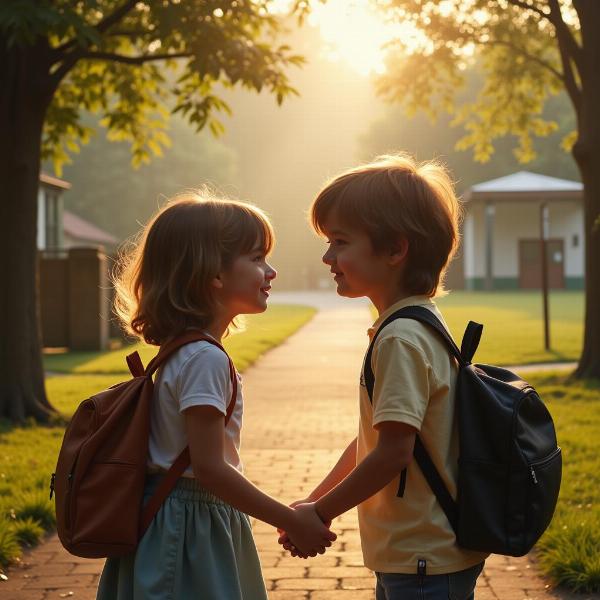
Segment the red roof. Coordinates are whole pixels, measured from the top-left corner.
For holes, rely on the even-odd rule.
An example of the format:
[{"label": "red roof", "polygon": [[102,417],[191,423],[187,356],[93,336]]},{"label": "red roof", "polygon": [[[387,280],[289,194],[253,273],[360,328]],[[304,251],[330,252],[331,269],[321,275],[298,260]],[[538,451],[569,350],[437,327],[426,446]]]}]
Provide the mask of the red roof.
[{"label": "red roof", "polygon": [[91,223],[64,209],[63,214],[63,227],[64,233],[79,240],[94,242],[104,243],[109,245],[113,245],[117,244],[119,240],[110,234]]}]

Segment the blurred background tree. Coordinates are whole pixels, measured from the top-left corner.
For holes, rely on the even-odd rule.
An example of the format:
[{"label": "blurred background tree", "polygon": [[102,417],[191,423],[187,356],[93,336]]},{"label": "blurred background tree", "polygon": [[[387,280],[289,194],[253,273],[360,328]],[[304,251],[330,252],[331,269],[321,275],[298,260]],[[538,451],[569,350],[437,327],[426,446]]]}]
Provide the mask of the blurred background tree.
[{"label": "blurred background tree", "polygon": [[[388,19],[403,30],[388,45],[387,71],[378,80],[378,92],[384,98],[403,105],[411,112],[421,110],[433,116],[445,110],[453,114],[453,123],[463,126],[465,134],[456,144],[457,149],[472,149],[476,159],[485,163],[494,152],[494,140],[513,135],[518,142],[513,154],[523,163],[535,159],[534,137],[547,137],[558,129],[559,123],[543,113],[548,98],[564,92],[569,99],[575,118],[574,130],[564,136],[561,143],[564,148],[572,151],[584,188],[586,310],[583,349],[575,376],[600,378],[600,267],[597,259],[600,255],[600,113],[597,108],[600,104],[600,2],[592,0],[375,0]],[[467,68],[476,59],[482,75],[482,83],[474,101],[456,102],[457,92],[465,85]]]},{"label": "blurred background tree", "polygon": [[[92,122],[84,122],[82,116],[87,112],[98,114],[111,139],[128,142],[135,165],[148,161],[151,155],[159,155],[168,144],[165,126],[170,111],[183,115],[197,131],[206,126],[215,134],[224,128],[216,115],[230,111],[220,94],[223,89],[237,87],[255,91],[267,90],[279,102],[294,92],[285,73],[287,67],[301,64],[303,60],[277,41],[282,21],[269,11],[270,0],[165,0],[5,0],[0,5],[0,177],[3,184],[0,225],[1,278],[3,285],[0,310],[0,416],[19,421],[30,416],[44,421],[54,412],[46,398],[42,365],[37,285],[37,252],[36,241],[38,180],[42,158],[51,158],[58,168],[79,145],[90,138]],[[173,71],[168,81],[164,69]]]}]

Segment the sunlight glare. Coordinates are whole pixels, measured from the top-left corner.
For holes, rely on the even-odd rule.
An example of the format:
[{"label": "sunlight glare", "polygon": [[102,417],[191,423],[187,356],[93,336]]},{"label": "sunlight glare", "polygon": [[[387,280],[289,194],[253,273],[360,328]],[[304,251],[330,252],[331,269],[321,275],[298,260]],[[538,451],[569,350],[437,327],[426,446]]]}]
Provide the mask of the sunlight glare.
[{"label": "sunlight glare", "polygon": [[[329,0],[325,3],[313,2],[308,19],[309,24],[319,29],[324,48],[323,53],[328,60],[346,63],[361,75],[380,74],[385,71],[385,59],[386,51],[384,47],[390,40],[401,38],[405,48],[410,51],[424,44],[423,36],[408,22],[391,22],[386,20],[373,4],[372,0]],[[274,12],[287,12],[292,6],[292,0],[271,0],[270,10]]]},{"label": "sunlight glare", "polygon": [[328,0],[327,4],[315,4],[309,18],[309,23],[319,28],[325,47],[324,51],[327,58],[335,62],[343,61],[362,75],[368,75],[374,73],[380,74],[384,72],[385,67],[383,46],[398,33],[398,25],[387,24],[368,0]]}]

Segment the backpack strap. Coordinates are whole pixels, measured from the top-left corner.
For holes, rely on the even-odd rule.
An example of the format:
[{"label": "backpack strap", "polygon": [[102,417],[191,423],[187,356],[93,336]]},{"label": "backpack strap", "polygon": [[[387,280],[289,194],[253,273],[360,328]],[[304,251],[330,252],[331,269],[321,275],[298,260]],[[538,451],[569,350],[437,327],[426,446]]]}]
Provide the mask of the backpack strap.
[{"label": "backpack strap", "polygon": [[[229,363],[229,368],[232,385],[232,396],[227,408],[225,419],[225,427],[233,414],[237,399],[237,378],[233,362],[221,344],[209,336],[201,332],[196,331],[183,334],[162,346],[157,354],[148,365],[144,374],[149,377],[175,352],[184,345],[197,341],[205,341],[221,349],[227,356]],[[139,537],[141,538],[165,500],[179,479],[191,463],[191,459],[188,446],[186,446],[179,455],[166,473],[152,496],[143,508],[140,520]]]},{"label": "backpack strap", "polygon": [[[370,343],[363,367],[365,383],[369,399],[372,404],[375,379],[371,361],[375,342],[377,338],[385,326],[400,318],[407,318],[415,320],[430,326],[441,336],[450,352],[456,359],[461,367],[466,366],[472,357],[478,344],[481,334],[482,326],[472,322],[468,323],[478,327],[471,328],[471,341],[466,344],[463,339],[463,346],[472,351],[467,361],[444,326],[434,313],[428,309],[420,306],[410,306],[401,309],[392,314],[381,324]],[[413,454],[417,463],[452,527],[456,532],[458,523],[458,508],[418,434],[415,439]],[[401,476],[401,480],[406,477],[405,468]],[[404,495],[399,490],[398,496]]]},{"label": "backpack strap", "polygon": [[476,351],[480,341],[483,329],[483,325],[477,323],[470,320],[465,331],[461,345],[461,353],[467,363],[470,364]]},{"label": "backpack strap", "polygon": [[130,371],[133,377],[144,376],[145,372],[139,353],[136,351],[126,356],[126,361]]}]

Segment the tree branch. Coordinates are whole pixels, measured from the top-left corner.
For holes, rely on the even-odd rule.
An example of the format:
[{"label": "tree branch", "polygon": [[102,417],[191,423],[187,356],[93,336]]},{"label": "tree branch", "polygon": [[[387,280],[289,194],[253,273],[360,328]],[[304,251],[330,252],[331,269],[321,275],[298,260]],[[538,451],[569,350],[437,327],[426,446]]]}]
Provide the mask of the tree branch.
[{"label": "tree branch", "polygon": [[113,61],[128,64],[139,65],[147,62],[180,58],[184,58],[192,56],[192,53],[188,52],[157,54],[134,56],[128,56],[107,52],[85,52],[80,55],[81,59]]},{"label": "tree branch", "polygon": [[96,25],[96,29],[101,33],[103,33],[113,25],[117,23],[123,19],[135,6],[137,4],[137,0],[127,0],[121,7],[116,9],[113,13],[109,15],[102,20]]},{"label": "tree branch", "polygon": [[563,19],[558,0],[549,0],[552,17],[552,21],[555,27],[559,50],[563,66],[565,87],[573,104],[578,117],[580,113],[581,91],[577,83],[572,63],[572,60],[579,73],[581,73],[582,50],[576,41]]},{"label": "tree branch", "polygon": [[78,61],[83,59],[112,61],[122,63],[134,65],[140,65],[148,62],[171,59],[184,58],[192,56],[190,52],[173,53],[133,56],[128,56],[107,52],[78,52],[67,55],[61,66],[53,73],[52,78],[54,84],[56,87]]},{"label": "tree branch", "polygon": [[[582,50],[563,19],[558,0],[548,0],[550,12],[545,11],[525,0],[507,0],[509,4],[526,10],[530,10],[551,23],[554,27],[558,43],[558,47],[564,72],[559,76],[563,82],[578,115],[581,93],[574,74],[572,60],[579,73],[582,57]],[[552,70],[553,74],[558,75],[557,71],[540,59],[530,55],[526,57]]]},{"label": "tree branch", "polygon": [[138,30],[134,30],[114,29],[106,34],[107,36],[112,37],[127,37],[131,38],[142,37],[149,37],[153,36],[153,31],[140,29]]},{"label": "tree branch", "polygon": [[555,28],[560,47],[563,46],[574,62],[579,72],[581,73],[582,49],[578,44],[575,38],[563,19],[560,7],[558,0],[548,0],[550,8],[551,21]]},{"label": "tree branch", "polygon": [[478,42],[483,45],[499,45],[509,47],[529,60],[538,64],[548,70],[559,79],[564,82],[565,79],[564,74],[559,71],[546,61],[529,53],[522,48],[510,42],[502,40],[490,40],[486,42]]},{"label": "tree branch", "polygon": [[52,73],[51,77],[54,85],[56,89],[61,81],[67,74],[75,65],[79,59],[80,55],[73,52],[65,56],[60,67],[56,71]]},{"label": "tree branch", "polygon": [[582,51],[563,19],[558,0],[547,0],[550,7],[550,12],[546,12],[526,0],[506,0],[509,4],[526,10],[530,10],[549,22],[554,26],[558,36],[562,36],[564,42],[578,68],[581,58]]},{"label": "tree branch", "polygon": [[[134,8],[137,3],[137,0],[127,0],[126,2],[109,15],[100,21],[95,27],[99,33],[103,33],[112,26],[120,21]],[[77,39],[71,39],[55,49],[55,53],[58,55],[62,55],[66,52],[77,46]]]},{"label": "tree branch", "polygon": [[507,0],[509,4],[518,7],[522,8],[526,10],[530,10],[536,13],[543,18],[544,18],[551,22],[551,17],[550,13],[548,13],[524,0]]}]

